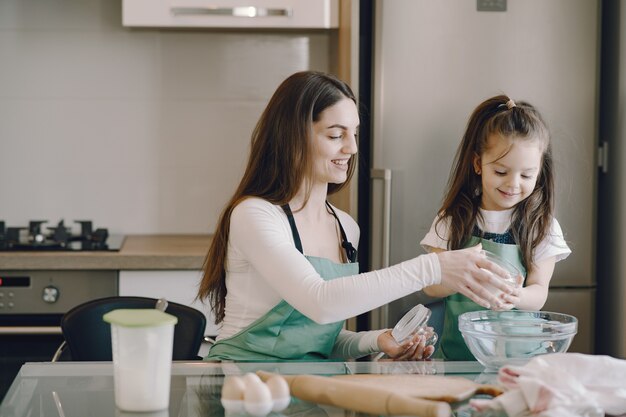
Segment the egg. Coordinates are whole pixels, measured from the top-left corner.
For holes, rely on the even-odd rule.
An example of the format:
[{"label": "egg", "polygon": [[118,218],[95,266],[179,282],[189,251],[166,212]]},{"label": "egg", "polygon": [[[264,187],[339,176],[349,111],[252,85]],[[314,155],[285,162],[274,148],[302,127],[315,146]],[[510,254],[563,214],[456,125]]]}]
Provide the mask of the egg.
[{"label": "egg", "polygon": [[262,383],[262,381],[258,375],[254,373],[247,373],[242,377],[247,386],[247,384],[258,383]]},{"label": "egg", "polygon": [[273,402],[273,406],[272,411],[279,412],[287,408],[290,402],[291,398],[290,393],[289,386],[287,382],[282,376],[278,375],[273,375],[266,381],[266,385],[267,385],[271,393]]},{"label": "egg", "polygon": [[244,407],[247,413],[258,417],[267,415],[271,411],[273,406],[272,395],[268,386],[263,383],[257,375],[249,373],[244,376],[245,385],[244,398]]},{"label": "egg", "polygon": [[221,394],[221,403],[227,413],[241,413],[244,408],[244,393],[246,389],[246,385],[243,378],[236,376],[227,376],[224,381]]}]

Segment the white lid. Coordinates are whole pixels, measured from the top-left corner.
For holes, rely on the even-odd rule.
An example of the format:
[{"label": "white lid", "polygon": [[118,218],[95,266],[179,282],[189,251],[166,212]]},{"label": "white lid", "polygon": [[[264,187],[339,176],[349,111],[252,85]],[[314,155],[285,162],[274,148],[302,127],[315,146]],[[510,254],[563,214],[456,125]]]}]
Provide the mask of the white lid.
[{"label": "white lid", "polygon": [[431,311],[426,307],[419,303],[403,316],[394,327],[391,334],[399,344],[416,332],[422,327],[427,326],[427,323],[431,315]]},{"label": "white lid", "polygon": [[115,309],[103,315],[103,320],[109,323],[125,327],[151,327],[168,325],[177,323],[178,319],[177,317],[156,309]]}]

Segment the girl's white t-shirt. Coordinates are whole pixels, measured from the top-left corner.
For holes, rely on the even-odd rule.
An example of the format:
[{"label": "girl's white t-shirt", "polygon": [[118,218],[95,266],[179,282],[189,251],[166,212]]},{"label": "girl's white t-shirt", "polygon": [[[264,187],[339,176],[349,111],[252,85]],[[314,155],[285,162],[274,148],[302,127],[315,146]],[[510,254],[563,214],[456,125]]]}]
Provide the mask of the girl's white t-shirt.
[{"label": "girl's white t-shirt", "polygon": [[[553,217],[550,231],[546,237],[538,246],[535,251],[534,258],[535,263],[554,256],[556,261],[564,260],[571,252],[565,240],[560,226],[557,220]],[[482,216],[482,222],[479,216],[478,227],[484,232],[501,234],[509,230],[511,223],[511,218],[514,208],[501,211],[491,211],[479,209]],[[429,231],[425,236],[420,243],[424,249],[430,252],[434,248],[443,249],[447,250],[450,222],[449,218],[437,224],[437,217],[433,222]]]},{"label": "girl's white t-shirt", "polygon": [[[440,265],[436,254],[423,255],[385,269],[325,281],[302,254],[296,249],[288,219],[281,207],[259,198],[248,198],[237,205],[231,215],[229,239],[225,266],[227,291],[224,320],[217,340],[232,336],[249,326],[283,300],[312,320],[321,324],[340,321],[363,313],[441,281]],[[382,331],[362,332],[356,333],[342,330],[333,356],[348,358],[375,352],[378,348],[376,339]],[[347,213],[334,208],[350,242],[357,248],[359,238],[359,227]]]}]

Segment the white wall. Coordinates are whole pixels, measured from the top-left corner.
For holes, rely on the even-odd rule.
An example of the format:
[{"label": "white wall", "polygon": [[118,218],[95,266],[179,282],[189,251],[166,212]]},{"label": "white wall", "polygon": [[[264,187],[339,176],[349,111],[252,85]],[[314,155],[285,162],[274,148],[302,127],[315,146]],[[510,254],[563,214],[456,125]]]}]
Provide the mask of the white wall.
[{"label": "white wall", "polygon": [[213,336],[218,334],[219,330],[219,326],[214,323],[214,316],[211,311],[209,305],[196,300],[198,285],[201,279],[201,272],[189,270],[166,271],[122,270],[119,276],[119,296],[135,296],[150,297],[158,299],[165,298],[170,302],[174,302],[192,307],[203,312],[207,318],[207,322],[204,335]]},{"label": "white wall", "polygon": [[290,73],[307,68],[329,71],[332,35],[328,32],[306,32],[130,29],[121,27],[121,0],[0,0],[0,219],[12,226],[26,226],[28,220],[67,221],[93,219],[95,227],[107,227],[113,233],[205,233],[213,230],[218,215],[239,180],[246,160],[251,130],[275,87]]}]

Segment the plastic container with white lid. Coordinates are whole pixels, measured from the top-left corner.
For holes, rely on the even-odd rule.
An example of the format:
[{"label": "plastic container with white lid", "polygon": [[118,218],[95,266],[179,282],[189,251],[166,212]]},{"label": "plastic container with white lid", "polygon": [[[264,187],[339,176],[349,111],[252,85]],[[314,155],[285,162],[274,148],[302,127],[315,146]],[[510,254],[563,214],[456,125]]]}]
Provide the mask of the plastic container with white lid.
[{"label": "plastic container with white lid", "polygon": [[171,371],[174,326],[178,321],[177,317],[155,309],[118,309],[105,314],[102,319],[111,324],[112,352],[113,356],[115,404],[120,410],[136,412],[156,411],[165,409],[169,406]]}]

